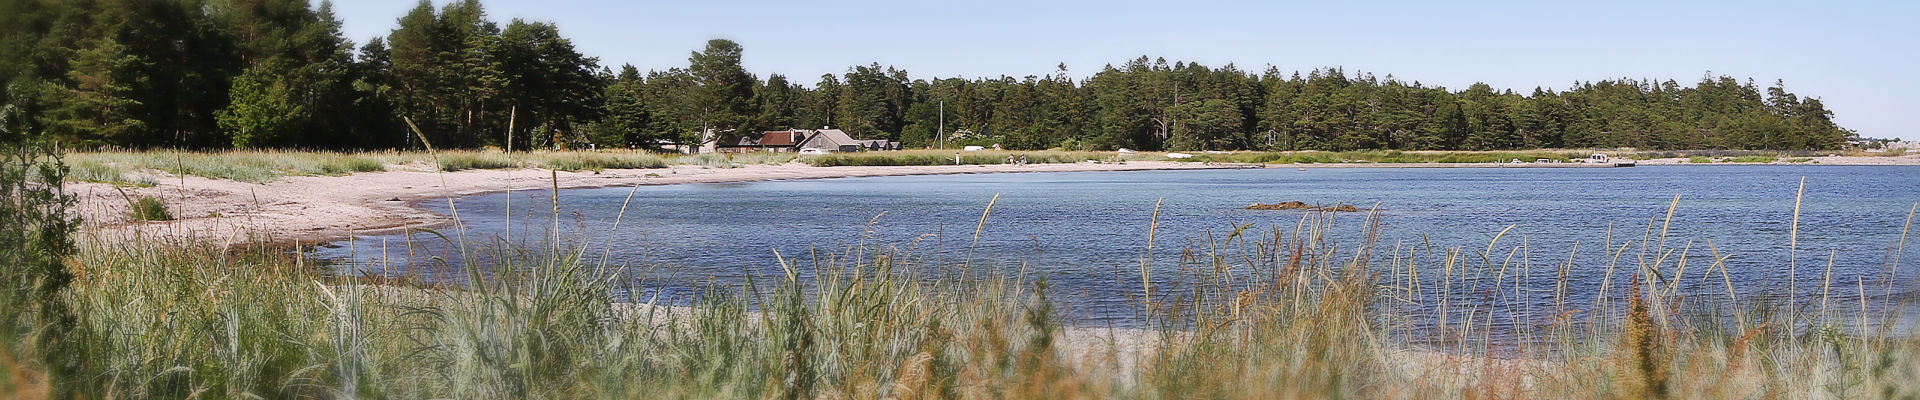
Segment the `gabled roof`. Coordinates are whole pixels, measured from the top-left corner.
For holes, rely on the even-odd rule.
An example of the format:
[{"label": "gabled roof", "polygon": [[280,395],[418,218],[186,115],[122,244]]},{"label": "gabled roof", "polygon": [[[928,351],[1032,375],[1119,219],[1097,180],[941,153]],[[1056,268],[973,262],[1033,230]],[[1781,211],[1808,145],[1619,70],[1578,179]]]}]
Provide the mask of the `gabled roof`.
[{"label": "gabled roof", "polygon": [[827,148],[851,145],[859,145],[860,143],[853,139],[842,130],[834,129],[817,130],[805,140],[804,145],[811,147],[818,147]]},{"label": "gabled roof", "polygon": [[795,131],[787,130],[789,131],[772,131],[766,132],[760,140],[758,144],[762,146],[793,146],[799,141],[798,136]]}]

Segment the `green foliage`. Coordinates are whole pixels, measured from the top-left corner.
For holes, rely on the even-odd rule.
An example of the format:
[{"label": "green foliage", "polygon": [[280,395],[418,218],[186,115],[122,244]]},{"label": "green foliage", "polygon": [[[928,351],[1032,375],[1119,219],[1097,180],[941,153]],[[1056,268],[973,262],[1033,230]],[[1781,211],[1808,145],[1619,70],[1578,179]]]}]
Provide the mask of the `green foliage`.
[{"label": "green foliage", "polygon": [[[417,3],[385,38],[374,38],[354,52],[328,2],[265,0],[214,6],[175,0],[146,3],[21,0],[0,32],[11,38],[0,50],[3,100],[39,128],[35,135],[85,147],[182,148],[285,146],[337,149],[421,148],[400,120],[409,117],[429,141],[442,148],[564,149],[582,147],[657,150],[660,145],[697,145],[711,139],[730,144],[768,129],[838,127],[861,139],[892,139],[917,149],[961,142],[999,144],[1008,149],[1139,150],[1509,150],[1543,148],[1838,150],[1855,133],[1837,125],[1820,98],[1790,93],[1780,80],[1767,87],[1722,76],[1693,82],[1612,79],[1520,92],[1478,83],[1455,89],[1333,68],[1261,72],[1144,57],[1102,68],[1079,80],[1062,64],[1048,74],[916,79],[903,70],[876,62],[821,76],[810,89],[774,73],[762,82],[740,64],[745,49],[728,39],[711,40],[682,66],[649,71],[623,66],[617,74],[582,54],[554,23],[491,20],[478,0]],[[969,133],[943,142],[942,133]]]},{"label": "green foliage", "polygon": [[1754,156],[1743,156],[1728,158],[1725,162],[1736,163],[1769,163],[1778,159],[1776,157],[1772,156],[1752,155]]},{"label": "green foliage", "polygon": [[758,85],[756,79],[741,66],[742,47],[733,41],[725,39],[713,39],[708,41],[704,50],[690,54],[688,72],[697,84],[692,94],[691,107],[700,115],[699,119],[703,128],[712,130],[717,133],[711,138],[702,137],[698,140],[719,140],[725,142],[737,141],[738,137],[757,128],[751,125],[754,114],[753,92]]},{"label": "green foliage", "polygon": [[151,196],[141,196],[130,203],[129,218],[138,221],[165,221],[172,220],[173,217],[165,203],[159,199]]},{"label": "green foliage", "polygon": [[[70,213],[77,199],[63,188],[67,170],[60,154],[39,147],[0,142],[0,264],[7,268],[0,268],[0,358],[7,360],[1,369],[12,369],[31,364],[46,372],[53,383],[69,384],[80,376],[76,370],[86,361],[65,337],[74,329],[74,315],[61,294],[75,277],[67,268],[65,261],[76,249],[71,237],[80,227],[80,221]],[[59,388],[52,393],[57,396],[69,393],[71,388]],[[12,382],[19,378],[1,378]]]},{"label": "green foliage", "polygon": [[1705,156],[1689,156],[1688,159],[1688,163],[1695,164],[1710,164],[1714,162],[1712,158]]},{"label": "green foliage", "polygon": [[297,116],[303,112],[302,107],[294,103],[288,86],[280,81],[281,77],[271,67],[257,66],[235,78],[230,94],[232,103],[220,111],[216,118],[221,128],[231,139],[234,148],[263,147],[279,143],[285,138],[291,136]]}]

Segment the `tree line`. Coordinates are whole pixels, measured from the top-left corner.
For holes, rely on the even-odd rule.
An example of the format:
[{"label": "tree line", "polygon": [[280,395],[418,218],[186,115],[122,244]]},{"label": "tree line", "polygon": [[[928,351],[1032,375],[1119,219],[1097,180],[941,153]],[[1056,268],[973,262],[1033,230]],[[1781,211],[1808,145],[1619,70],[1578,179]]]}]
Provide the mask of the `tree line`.
[{"label": "tree line", "polygon": [[421,0],[388,35],[357,45],[343,36],[329,1],[312,6],[307,0],[0,0],[0,79],[0,141],[55,140],[72,147],[168,148],[285,147],[330,149],[451,148],[653,147],[716,140],[729,143],[763,130],[833,126],[860,138],[900,140],[907,147],[998,144],[1012,149],[1327,150],[1390,149],[1481,150],[1536,148],[1633,147],[1648,149],[1835,149],[1857,135],[1833,122],[1833,114],[1818,98],[1797,96],[1778,81],[1769,86],[1711,74],[1688,86],[1672,80],[1626,79],[1575,82],[1563,89],[1537,88],[1525,94],[1477,83],[1461,90],[1334,68],[1287,72],[1271,67],[1259,72],[1143,57],[1103,68],[1088,78],[1075,79],[1062,64],[1049,74],[987,78],[913,78],[904,70],[875,63],[821,76],[809,86],[776,73],[759,78],[741,66],[741,45],[717,38],[689,56],[687,65],[645,71],[628,64],[613,69],[578,51],[554,24],[515,19],[503,25],[489,18],[478,0],[461,0],[438,6]]}]

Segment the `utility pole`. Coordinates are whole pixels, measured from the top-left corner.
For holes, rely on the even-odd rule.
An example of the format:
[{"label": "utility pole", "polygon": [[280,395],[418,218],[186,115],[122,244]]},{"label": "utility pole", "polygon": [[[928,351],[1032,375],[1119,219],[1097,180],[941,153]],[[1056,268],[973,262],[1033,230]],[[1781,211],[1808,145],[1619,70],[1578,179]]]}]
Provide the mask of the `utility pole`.
[{"label": "utility pole", "polygon": [[941,100],[939,104],[939,123],[938,140],[940,148],[944,150],[945,146],[944,129],[944,100]]}]

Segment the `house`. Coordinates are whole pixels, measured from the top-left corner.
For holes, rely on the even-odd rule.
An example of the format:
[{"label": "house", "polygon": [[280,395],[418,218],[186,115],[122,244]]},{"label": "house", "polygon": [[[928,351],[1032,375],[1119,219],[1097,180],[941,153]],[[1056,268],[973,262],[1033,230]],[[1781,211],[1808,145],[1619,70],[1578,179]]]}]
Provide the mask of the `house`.
[{"label": "house", "polygon": [[892,141],[882,140],[861,140],[859,141],[863,149],[867,151],[878,151],[901,150],[900,142]]},{"label": "house", "polygon": [[864,148],[859,141],[853,139],[842,130],[834,129],[810,130],[806,137],[796,146],[802,151],[809,149],[815,149],[826,152],[855,152],[860,151]]},{"label": "house", "polygon": [[717,150],[723,153],[746,153],[759,151],[778,152],[794,152],[798,150],[796,144],[805,140],[810,132],[803,130],[783,130],[781,131],[768,131],[759,136],[746,136],[740,138],[737,144],[721,145]]},{"label": "house", "polygon": [[743,153],[756,151],[825,153],[894,150],[902,149],[899,142],[883,140],[855,140],[844,131],[836,129],[791,129],[776,131],[768,131],[757,137],[750,136],[741,138],[737,144],[720,145],[718,151],[729,153]]}]

